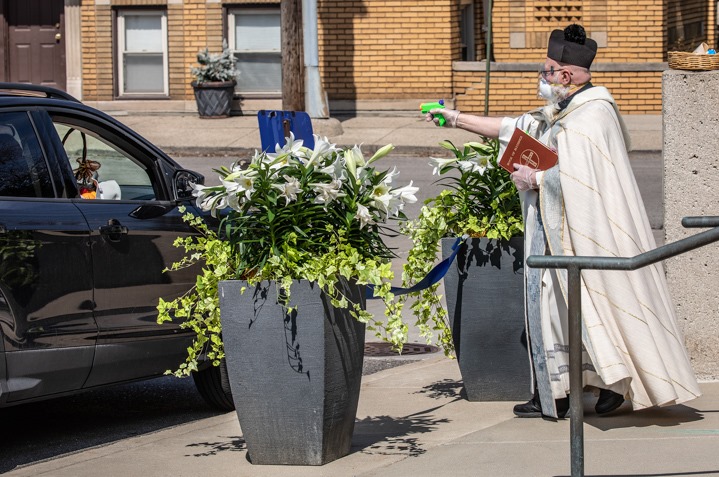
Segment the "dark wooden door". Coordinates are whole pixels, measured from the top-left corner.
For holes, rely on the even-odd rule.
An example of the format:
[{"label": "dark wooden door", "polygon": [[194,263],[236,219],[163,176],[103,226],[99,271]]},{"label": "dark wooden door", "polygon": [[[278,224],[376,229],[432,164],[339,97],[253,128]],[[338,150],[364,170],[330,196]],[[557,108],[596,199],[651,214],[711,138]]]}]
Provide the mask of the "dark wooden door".
[{"label": "dark wooden door", "polygon": [[64,0],[14,0],[5,3],[5,8],[8,32],[8,80],[14,82],[29,83],[54,87],[64,90],[66,86],[65,45],[64,34]]}]

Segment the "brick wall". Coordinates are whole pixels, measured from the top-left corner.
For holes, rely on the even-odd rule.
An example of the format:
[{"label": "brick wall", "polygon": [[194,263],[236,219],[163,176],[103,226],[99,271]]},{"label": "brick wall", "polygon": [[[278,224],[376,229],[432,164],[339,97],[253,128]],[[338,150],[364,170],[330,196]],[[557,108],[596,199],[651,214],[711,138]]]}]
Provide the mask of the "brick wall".
[{"label": "brick wall", "polygon": [[[623,114],[661,114],[661,72],[625,72],[620,76],[612,72],[594,72],[592,76],[592,84],[606,87],[611,93]],[[537,97],[537,74],[533,72],[492,72],[490,76],[490,89],[489,114],[513,116],[541,106],[545,103]],[[484,113],[485,85],[485,72],[466,72],[462,71],[455,74],[456,102],[457,108],[465,112],[480,114]]]},{"label": "brick wall", "polygon": [[654,0],[583,0],[550,1],[546,0],[509,0],[505,2],[495,2],[493,21],[495,61],[505,62],[542,61],[545,55],[548,36],[552,29],[562,29],[572,23],[582,24],[590,36],[599,42],[598,62],[663,61],[663,4]]},{"label": "brick wall", "polygon": [[[467,112],[484,112],[484,72],[474,71],[458,70],[452,66],[460,57],[459,19],[460,0],[318,0],[320,71],[330,101],[398,102],[441,98],[456,99],[456,105]],[[716,37],[714,2],[706,0],[509,0],[493,4],[493,60],[498,64],[539,64],[545,58],[547,37],[550,31],[576,21],[583,24],[600,45],[595,64],[607,67],[594,70],[594,83],[609,86],[624,113],[659,114],[661,110],[661,71],[634,71],[642,69],[620,65],[659,64],[665,60],[671,31],[694,32],[697,24],[703,24],[704,42]],[[169,99],[188,101],[193,99],[190,69],[195,63],[197,51],[207,46],[213,51],[220,51],[225,30],[224,7],[242,4],[279,4],[278,0],[102,0],[82,2],[83,97],[87,100],[114,100],[114,83],[112,9],[124,6],[153,6],[166,9],[168,25]],[[496,114],[516,114],[541,104],[536,98],[536,72],[525,67],[522,71],[492,71],[489,111]],[[476,58],[483,59],[486,55],[483,29],[483,0],[473,0],[476,19]]]},{"label": "brick wall", "polygon": [[81,33],[82,43],[83,79],[83,99],[96,100],[111,100],[113,96],[114,72],[112,57],[112,13],[109,5],[99,5],[83,2],[81,6],[81,15],[82,29]]},{"label": "brick wall", "polygon": [[460,47],[457,25],[459,21],[458,1],[454,0],[373,0],[364,2],[343,0],[320,0],[318,4],[320,64],[324,87],[331,99],[385,99],[450,97],[451,93],[452,61],[458,58]]}]

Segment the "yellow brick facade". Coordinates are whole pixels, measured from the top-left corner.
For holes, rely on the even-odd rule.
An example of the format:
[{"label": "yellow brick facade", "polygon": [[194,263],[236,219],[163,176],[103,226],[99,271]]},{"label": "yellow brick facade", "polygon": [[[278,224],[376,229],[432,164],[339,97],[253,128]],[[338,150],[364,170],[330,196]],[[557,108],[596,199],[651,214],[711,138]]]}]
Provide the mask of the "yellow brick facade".
[{"label": "yellow brick facade", "polygon": [[[491,114],[515,114],[540,105],[536,97],[536,67],[544,59],[548,32],[574,22],[581,23],[600,45],[593,69],[593,82],[609,87],[625,114],[657,114],[661,112],[661,75],[666,66],[666,52],[671,49],[691,49],[703,40],[715,47],[716,32],[715,2],[706,0],[495,0],[492,14],[493,48],[490,81],[489,110]],[[318,0],[318,34],[320,69],[323,85],[330,102],[359,103],[452,99],[462,111],[481,113],[485,107],[485,44],[483,0],[474,0],[476,62],[460,62],[460,10],[467,0]],[[193,99],[190,69],[199,50],[207,46],[212,51],[219,51],[226,33],[226,8],[248,4],[280,5],[277,0],[82,0],[82,80],[83,100],[116,101],[114,12],[121,7],[158,7],[167,11],[169,100],[189,101]]]},{"label": "yellow brick facade", "polygon": [[[626,72],[619,76],[613,73],[599,72],[593,74],[593,83],[607,87],[611,91],[623,114],[661,114],[661,75],[653,72]],[[527,110],[542,106],[543,102],[537,96],[537,74],[532,72],[504,72],[490,77],[489,111],[491,115],[514,115]],[[458,106],[461,110],[483,113],[485,101],[485,76],[483,72],[461,72],[455,76],[455,84]]]},{"label": "yellow brick facade", "polygon": [[331,99],[391,99],[451,96],[452,60],[456,58],[459,50],[459,36],[455,25],[458,20],[458,3],[454,0],[417,1],[401,0],[374,0],[366,2],[350,2],[346,0],[319,0],[318,14],[320,21],[318,26],[321,63],[325,89]]}]

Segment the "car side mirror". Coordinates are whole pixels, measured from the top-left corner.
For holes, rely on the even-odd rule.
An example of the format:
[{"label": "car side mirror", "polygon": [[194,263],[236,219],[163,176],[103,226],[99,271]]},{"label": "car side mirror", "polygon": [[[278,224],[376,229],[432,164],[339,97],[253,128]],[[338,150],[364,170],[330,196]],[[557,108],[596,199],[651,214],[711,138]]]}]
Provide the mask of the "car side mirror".
[{"label": "car side mirror", "polygon": [[181,201],[187,200],[193,198],[193,190],[192,185],[195,184],[200,185],[204,184],[204,177],[200,174],[193,171],[185,170],[179,170],[174,174],[173,183],[173,193],[176,200]]}]

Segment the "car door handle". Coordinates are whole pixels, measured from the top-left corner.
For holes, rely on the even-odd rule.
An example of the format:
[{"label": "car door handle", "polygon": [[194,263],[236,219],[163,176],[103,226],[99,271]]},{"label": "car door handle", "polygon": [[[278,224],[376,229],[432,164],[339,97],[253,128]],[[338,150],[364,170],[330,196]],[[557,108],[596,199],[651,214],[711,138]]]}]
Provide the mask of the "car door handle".
[{"label": "car door handle", "polygon": [[116,219],[111,219],[108,221],[108,225],[100,226],[99,230],[101,234],[106,236],[112,241],[119,241],[122,235],[128,235],[128,228],[124,226]]}]

